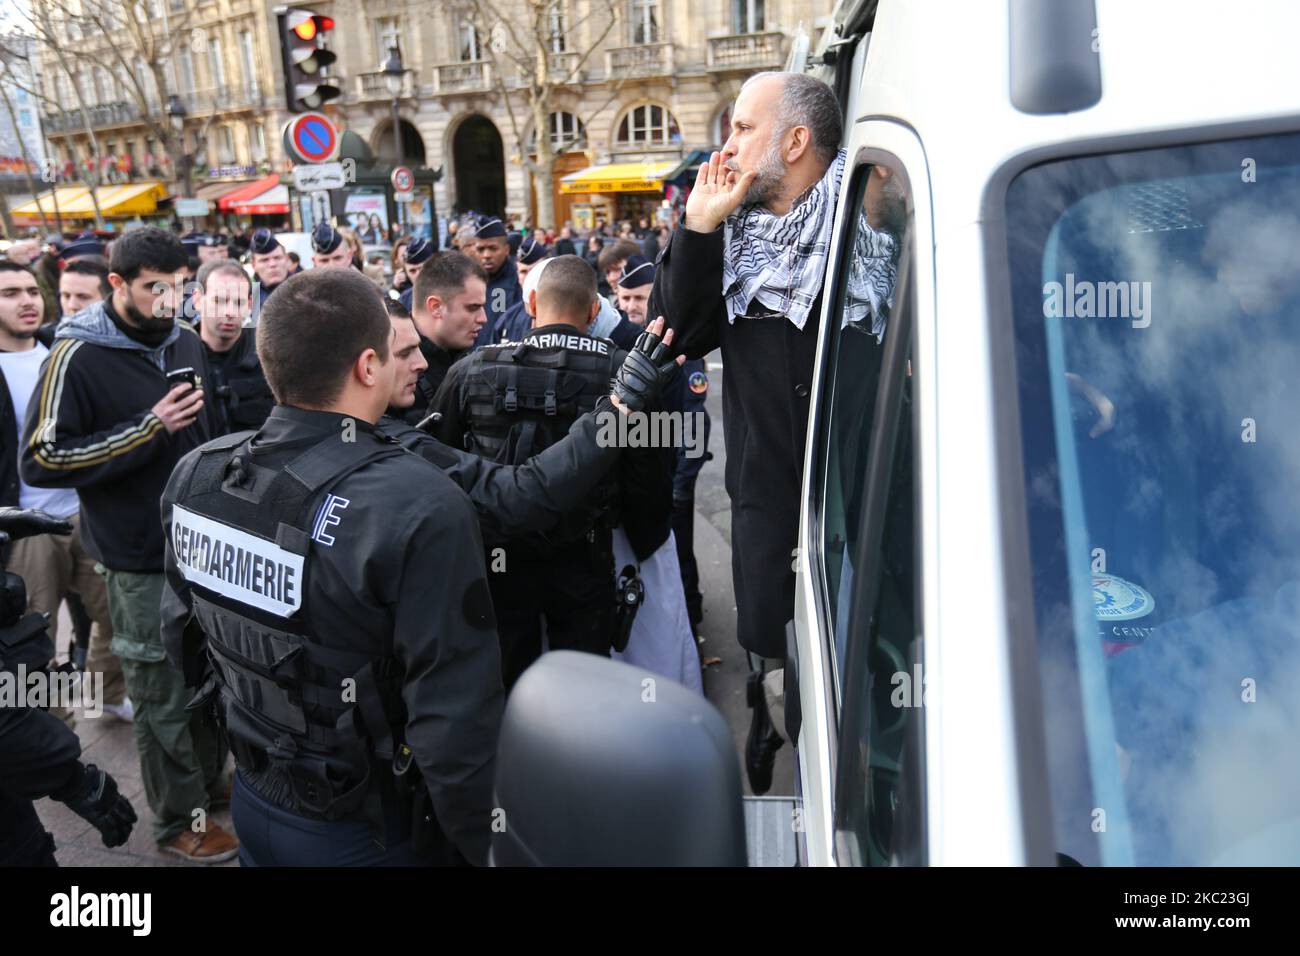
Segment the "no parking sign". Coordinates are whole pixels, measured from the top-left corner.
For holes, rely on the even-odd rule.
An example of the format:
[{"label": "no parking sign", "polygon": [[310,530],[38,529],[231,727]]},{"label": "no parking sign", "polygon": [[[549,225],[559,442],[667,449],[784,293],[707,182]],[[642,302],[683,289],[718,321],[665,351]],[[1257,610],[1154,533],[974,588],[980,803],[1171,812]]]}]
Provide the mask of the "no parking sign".
[{"label": "no parking sign", "polygon": [[296,116],[286,124],[283,137],[286,150],[297,162],[313,164],[332,162],[337,158],[341,143],[340,133],[334,123],[322,113],[310,112]]}]

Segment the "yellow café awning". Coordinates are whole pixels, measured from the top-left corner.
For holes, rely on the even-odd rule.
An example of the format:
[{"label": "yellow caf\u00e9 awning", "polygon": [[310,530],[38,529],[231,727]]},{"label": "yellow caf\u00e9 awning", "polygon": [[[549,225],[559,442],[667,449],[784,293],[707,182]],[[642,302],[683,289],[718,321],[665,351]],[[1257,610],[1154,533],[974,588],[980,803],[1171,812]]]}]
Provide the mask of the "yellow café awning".
[{"label": "yellow caf\u00e9 awning", "polygon": [[[156,212],[158,201],[166,197],[166,188],[156,180],[138,183],[98,187],[96,193],[101,213],[107,218],[125,218],[150,215]],[[59,214],[68,218],[89,219],[94,218],[94,209],[89,188],[82,187],[61,187],[43,194],[13,210],[13,215],[39,217],[42,208],[47,216],[54,216],[56,200]]]},{"label": "yellow caf\u00e9 awning", "polygon": [[666,161],[623,163],[591,167],[565,176],[560,180],[561,192],[566,194],[590,193],[657,192],[663,191],[663,180],[672,174],[681,164],[680,158]]}]

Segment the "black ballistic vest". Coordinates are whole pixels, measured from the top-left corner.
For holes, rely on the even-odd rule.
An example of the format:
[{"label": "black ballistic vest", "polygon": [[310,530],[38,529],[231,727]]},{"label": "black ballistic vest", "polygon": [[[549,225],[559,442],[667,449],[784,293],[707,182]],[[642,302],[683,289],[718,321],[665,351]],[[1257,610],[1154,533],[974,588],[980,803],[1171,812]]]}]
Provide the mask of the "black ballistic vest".
[{"label": "black ballistic vest", "polygon": [[304,626],[303,604],[310,589],[313,525],[321,516],[330,490],[348,475],[373,461],[406,453],[392,441],[358,429],[355,442],[342,442],[335,433],[306,448],[279,468],[263,467],[251,451],[249,431],[209,442],[173,509],[171,538],[177,566],[189,583],[195,622],[202,628],[211,670],[192,707],[218,693],[218,712],[241,768],[258,773],[275,768],[287,779],[297,811],[332,820],[362,810],[378,826],[380,798],[394,785],[389,768],[409,767],[410,751],[400,742],[404,719],[392,649],[355,651],[322,646]]},{"label": "black ballistic vest", "polygon": [[[464,384],[469,429],[465,447],[481,456],[505,464],[519,465],[564,438],[577,418],[594,410],[600,399],[610,393],[613,377],[626,355],[607,340],[595,338],[566,326],[551,326],[530,332],[521,342],[506,342],[482,347],[474,353]],[[565,518],[558,527],[542,535],[528,536],[533,550],[542,552],[587,536],[597,520],[613,527],[614,482],[611,475],[596,489],[590,510]]]}]

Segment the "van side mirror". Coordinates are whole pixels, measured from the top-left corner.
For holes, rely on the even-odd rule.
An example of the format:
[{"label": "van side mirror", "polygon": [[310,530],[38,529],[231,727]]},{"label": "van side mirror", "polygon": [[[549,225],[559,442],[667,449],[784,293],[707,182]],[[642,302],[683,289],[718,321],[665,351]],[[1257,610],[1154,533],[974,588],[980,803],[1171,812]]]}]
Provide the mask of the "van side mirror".
[{"label": "van side mirror", "polygon": [[495,784],[496,806],[505,812],[492,835],[492,863],[499,866],[743,866],[747,861],[738,754],[726,721],[705,698],[668,679],[621,662],[580,652],[560,651],[544,654],[518,681],[508,700],[500,736]]}]

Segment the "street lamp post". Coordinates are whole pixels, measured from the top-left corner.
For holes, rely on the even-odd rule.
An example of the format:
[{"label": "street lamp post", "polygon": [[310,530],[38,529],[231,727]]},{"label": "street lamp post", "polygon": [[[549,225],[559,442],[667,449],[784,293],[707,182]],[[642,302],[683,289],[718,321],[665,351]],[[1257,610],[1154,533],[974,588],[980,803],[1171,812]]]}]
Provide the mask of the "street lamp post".
[{"label": "street lamp post", "polygon": [[[392,119],[395,152],[394,167],[402,165],[403,156],[399,109],[399,100],[403,85],[404,71],[400,50],[397,45],[389,46],[389,55],[382,69],[385,84],[392,97],[391,103]],[[403,203],[396,202],[400,225],[403,219]]]}]

